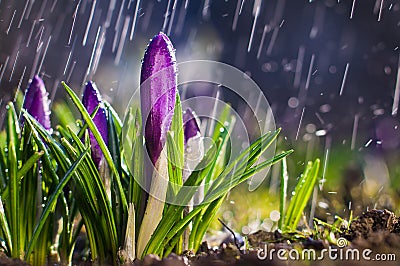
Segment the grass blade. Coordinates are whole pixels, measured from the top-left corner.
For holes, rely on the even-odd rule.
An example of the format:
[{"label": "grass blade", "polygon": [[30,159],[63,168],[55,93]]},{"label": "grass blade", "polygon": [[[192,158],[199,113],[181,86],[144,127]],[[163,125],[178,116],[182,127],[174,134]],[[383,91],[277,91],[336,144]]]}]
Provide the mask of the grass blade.
[{"label": "grass blade", "polygon": [[10,252],[12,249],[12,239],[11,232],[8,225],[7,218],[5,213],[2,199],[0,198],[0,223],[1,231],[3,232],[7,247],[8,255],[11,255]]},{"label": "grass blade", "polygon": [[293,196],[290,201],[286,215],[284,230],[292,231],[296,230],[297,225],[300,220],[303,211],[311,195],[317,180],[318,173],[320,164],[320,160],[318,159],[314,162],[309,162],[296,186],[294,191]]},{"label": "grass blade", "polygon": [[280,210],[279,229],[282,230],[284,222],[285,216],[284,214],[286,210],[286,209],[287,187],[289,178],[287,170],[287,163],[286,158],[283,158],[281,165],[281,180],[280,185],[281,183],[280,192]]},{"label": "grass blade", "polygon": [[11,255],[15,258],[19,258],[22,252],[20,240],[20,236],[21,232],[19,226],[21,225],[20,220],[20,205],[19,184],[17,176],[18,168],[17,156],[17,152],[19,149],[19,137],[20,130],[16,113],[14,107],[12,103],[8,103],[7,108],[7,141],[8,153],[7,159],[8,171],[9,177],[8,175],[10,190],[10,208],[11,206],[10,214],[11,226],[12,246]]}]

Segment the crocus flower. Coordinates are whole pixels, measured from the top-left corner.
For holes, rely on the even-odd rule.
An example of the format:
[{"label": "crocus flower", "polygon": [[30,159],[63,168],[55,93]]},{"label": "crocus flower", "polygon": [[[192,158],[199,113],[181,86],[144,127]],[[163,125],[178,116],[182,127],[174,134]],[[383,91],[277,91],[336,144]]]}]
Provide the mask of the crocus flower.
[{"label": "crocus flower", "polygon": [[[90,81],[86,83],[85,88],[83,95],[82,102],[89,114],[93,113],[97,106],[100,106],[96,114],[93,119],[94,123],[98,129],[106,145],[108,145],[108,128],[106,112],[104,105],[102,101],[101,96],[95,84]],[[104,156],[99,145],[96,140],[92,132],[90,130],[89,133],[90,142],[91,146],[92,158],[98,169],[102,159]]]},{"label": "crocus flower", "polygon": [[146,143],[146,147],[152,162],[155,165],[159,157],[166,139],[166,134],[169,129],[171,123],[173,111],[175,105],[177,81],[176,70],[176,61],[174,49],[169,39],[164,33],[161,32],[152,38],[147,48],[143,59],[141,71],[140,90],[142,116],[142,120],[145,124],[144,133]]},{"label": "crocus flower", "polygon": [[183,173],[183,180],[184,182],[201,160],[204,154],[203,140],[201,137],[200,129],[197,122],[195,114],[189,107],[183,114],[184,135],[185,153],[185,169]]},{"label": "crocus flower", "polygon": [[50,116],[51,112],[49,107],[50,103],[46,89],[43,80],[37,75],[35,75],[25,93],[23,104],[23,108],[41,124],[46,130],[51,131],[51,127]]},{"label": "crocus flower", "polygon": [[196,120],[195,113],[189,108],[187,108],[185,112],[183,114],[184,134],[184,140],[185,144],[187,143],[189,139],[193,138],[200,135],[200,129]]},{"label": "crocus flower", "polygon": [[141,71],[140,90],[142,118],[144,125],[144,134],[146,146],[150,159],[155,167],[151,180],[150,190],[145,212],[139,232],[137,244],[137,256],[142,258],[144,249],[154,232],[163,214],[164,206],[163,200],[166,196],[167,186],[164,181],[168,178],[168,161],[164,153],[161,153],[164,147],[167,131],[169,130],[175,105],[177,84],[176,67],[176,61],[173,47],[169,39],[165,34],[161,32],[152,38],[147,48],[143,59]]}]

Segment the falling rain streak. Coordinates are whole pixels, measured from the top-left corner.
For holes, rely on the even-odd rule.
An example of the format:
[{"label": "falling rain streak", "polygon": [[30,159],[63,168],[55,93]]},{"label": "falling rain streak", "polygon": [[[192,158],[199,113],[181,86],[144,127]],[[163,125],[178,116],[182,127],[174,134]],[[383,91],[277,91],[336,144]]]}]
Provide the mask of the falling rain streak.
[{"label": "falling rain streak", "polygon": [[354,12],[356,1],[357,0],[353,0],[351,9],[350,18],[351,20],[353,17]]},{"label": "falling rain streak", "polygon": [[357,135],[358,131],[359,115],[360,114],[356,114],[354,118],[353,128],[351,142],[351,150],[354,150],[355,148]]},{"label": "falling rain streak", "polygon": [[393,102],[392,109],[392,116],[394,116],[397,114],[399,105],[400,93],[400,54],[399,54],[397,70],[397,76],[395,85],[395,89]]},{"label": "falling rain streak", "polygon": [[79,0],[79,1],[76,6],[76,8],[73,15],[73,19],[71,28],[68,41],[68,45],[70,45],[73,32],[77,16],[78,11],[81,1],[82,0]]},{"label": "falling rain streak", "polygon": [[310,62],[309,69],[307,76],[306,84],[305,86],[305,90],[308,90],[310,83],[312,72],[314,65],[315,56],[316,55],[312,54]]},{"label": "falling rain streak", "polygon": [[132,24],[132,26],[129,39],[130,39],[131,42],[133,39],[134,34],[135,30],[139,11],[140,1],[141,0],[136,0],[136,6],[133,19]]},{"label": "falling rain streak", "polygon": [[349,66],[351,64],[347,63],[345,69],[343,76],[343,77],[340,90],[339,94],[340,96],[344,93],[343,92],[346,82],[347,77]]},{"label": "falling rain streak", "polygon": [[11,20],[8,27],[6,31],[7,36],[8,35],[11,28],[12,24],[13,21],[17,10],[14,10],[13,14],[11,18]]},{"label": "falling rain streak", "polygon": [[97,0],[93,0],[92,6],[88,22],[87,23],[86,29],[85,32],[82,43],[83,46],[87,45],[86,44],[87,38],[89,33],[90,27],[92,23],[93,17],[95,10]]},{"label": "falling rain streak", "polygon": [[306,107],[303,107],[300,118],[299,123],[297,129],[295,140],[298,140],[299,133],[301,126],[304,114],[305,108]]},{"label": "falling rain streak", "polygon": [[250,36],[248,45],[247,52],[250,52],[253,40],[255,28],[256,28],[257,20],[259,16],[260,12],[261,2],[262,4],[261,0],[255,0],[253,10],[253,15],[254,17],[253,24]]},{"label": "falling rain streak", "polygon": [[382,11],[383,5],[384,0],[380,0],[380,5],[378,18],[378,22],[382,21],[381,20]]}]

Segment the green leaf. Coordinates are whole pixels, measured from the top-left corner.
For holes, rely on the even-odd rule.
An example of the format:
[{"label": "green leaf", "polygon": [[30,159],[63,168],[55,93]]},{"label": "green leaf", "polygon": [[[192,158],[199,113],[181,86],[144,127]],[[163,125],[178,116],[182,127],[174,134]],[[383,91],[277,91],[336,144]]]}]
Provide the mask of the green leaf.
[{"label": "green leaf", "polygon": [[287,168],[287,163],[286,158],[283,158],[281,166],[281,170],[280,195],[280,210],[279,229],[281,230],[283,229],[283,225],[285,220],[285,216],[284,214],[286,210],[287,189],[287,187],[289,178]]},{"label": "green leaf", "polygon": [[[114,176],[112,176],[111,185],[111,196],[112,208],[117,230],[118,238],[118,243],[121,247],[124,242],[124,234],[127,221],[127,213],[124,213],[123,205],[119,203],[122,201],[122,196],[113,188],[119,185],[113,183],[116,181]],[[108,144],[111,155],[118,169],[120,176],[122,176],[121,160],[120,147],[117,129],[117,126],[115,122],[115,118],[113,115],[109,105],[105,107],[108,112],[108,135],[109,139]],[[103,178],[109,178],[108,173],[108,169],[107,168],[105,173]],[[121,129],[119,127],[119,132]]]},{"label": "green leaf", "polygon": [[121,133],[122,137],[121,145],[122,149],[122,156],[126,165],[127,165],[129,172],[129,178],[128,201],[134,204],[135,208],[136,221],[136,234],[137,236],[140,227],[144,208],[142,200],[144,194],[139,182],[144,183],[144,152],[144,144],[142,132],[142,125],[140,109],[135,109],[130,107],[124,119],[124,126]]},{"label": "green leaf", "polygon": [[[12,238],[7,219],[7,217],[4,210],[3,201],[0,196],[0,224],[1,230],[6,241],[6,243],[8,251],[9,253],[12,249]],[[10,253],[7,255],[11,255]]]},{"label": "green leaf", "polygon": [[193,248],[196,252],[200,245],[205,233],[209,226],[219,209],[222,204],[224,199],[225,199],[226,193],[225,194],[225,195],[215,200],[206,206],[203,211],[204,212],[201,219],[201,222],[197,225],[195,234],[194,235],[193,243],[191,243],[191,244]]},{"label": "green leaf", "polygon": [[320,164],[320,160],[316,159],[314,163],[313,162],[309,162],[296,186],[289,204],[285,217],[285,223],[284,230],[294,231],[296,228],[313,190],[316,183]]},{"label": "green leaf", "polygon": [[[171,189],[174,196],[177,193],[179,188],[182,184],[182,173],[184,161],[184,138],[183,121],[182,108],[180,99],[179,94],[176,94],[176,101],[174,109],[174,114],[172,120],[170,129],[167,135],[167,148],[168,168],[170,185],[172,183]],[[179,185],[174,187],[174,184]]]},{"label": "green leaf", "polygon": [[20,240],[20,206],[19,185],[17,175],[18,169],[18,165],[17,152],[19,149],[19,138],[20,130],[16,113],[14,107],[12,103],[8,103],[7,108],[7,130],[8,158],[7,162],[8,168],[8,176],[10,188],[10,204],[11,210],[10,210],[12,245],[11,255],[15,258],[19,258],[22,252]]},{"label": "green leaf", "polygon": [[32,167],[42,156],[44,153],[44,151],[39,151],[41,152],[35,152],[23,165],[18,171],[17,175],[17,179],[20,180]]},{"label": "green leaf", "polygon": [[166,147],[167,145],[168,163],[168,169],[170,184],[167,197],[174,197],[182,184],[182,176],[181,159],[183,160],[182,156],[183,157],[181,152],[179,152],[177,145],[175,142],[174,138],[171,133],[172,132],[167,132],[167,140]]},{"label": "green leaf", "polygon": [[106,108],[109,112],[109,116],[108,117],[113,119],[113,121],[116,131],[117,135],[119,136],[121,133],[123,125],[121,120],[116,111],[111,105],[111,104],[106,101],[103,100],[104,104]]}]

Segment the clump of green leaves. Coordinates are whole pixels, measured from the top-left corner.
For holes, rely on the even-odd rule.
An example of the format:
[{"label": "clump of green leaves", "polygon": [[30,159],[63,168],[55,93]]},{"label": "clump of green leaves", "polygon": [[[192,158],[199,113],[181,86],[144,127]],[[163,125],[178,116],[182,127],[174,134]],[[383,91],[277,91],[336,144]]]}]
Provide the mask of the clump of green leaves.
[{"label": "clump of green leaves", "polygon": [[300,220],[303,214],[303,212],[313,192],[316,183],[318,179],[318,174],[321,160],[317,159],[313,162],[309,161],[298,181],[291,195],[292,196],[288,205],[286,209],[287,188],[287,184],[289,178],[285,159],[282,160],[281,183],[280,206],[280,211],[281,215],[279,223],[279,228],[283,231],[287,231],[291,232],[295,231]]}]

